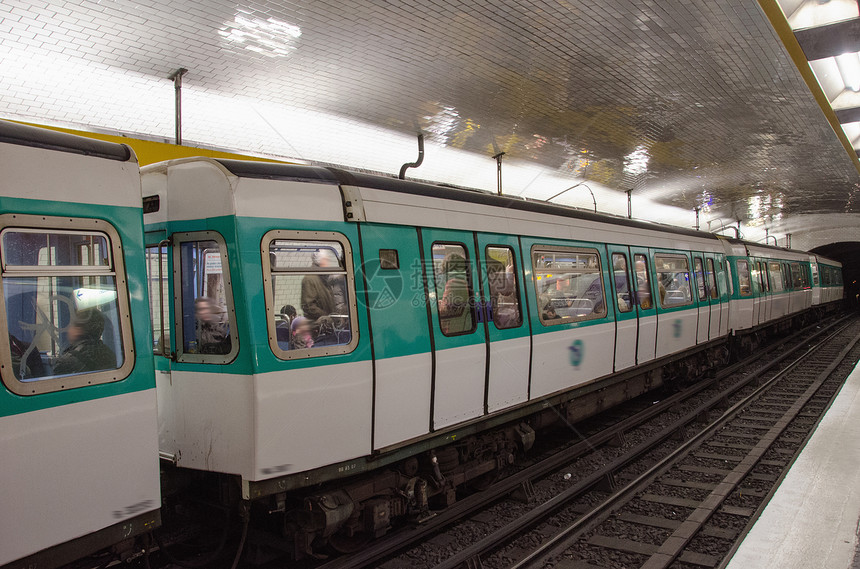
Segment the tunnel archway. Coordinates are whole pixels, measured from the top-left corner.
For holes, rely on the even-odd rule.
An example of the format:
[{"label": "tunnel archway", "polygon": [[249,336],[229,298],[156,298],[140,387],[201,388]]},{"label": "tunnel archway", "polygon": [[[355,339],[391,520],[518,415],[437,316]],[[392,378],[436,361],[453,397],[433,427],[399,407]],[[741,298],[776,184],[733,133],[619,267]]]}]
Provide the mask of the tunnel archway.
[{"label": "tunnel archway", "polygon": [[843,264],[843,277],[845,296],[849,303],[856,308],[860,306],[860,241],[855,241],[851,242],[839,242],[821,246],[814,248],[809,252],[839,261]]}]

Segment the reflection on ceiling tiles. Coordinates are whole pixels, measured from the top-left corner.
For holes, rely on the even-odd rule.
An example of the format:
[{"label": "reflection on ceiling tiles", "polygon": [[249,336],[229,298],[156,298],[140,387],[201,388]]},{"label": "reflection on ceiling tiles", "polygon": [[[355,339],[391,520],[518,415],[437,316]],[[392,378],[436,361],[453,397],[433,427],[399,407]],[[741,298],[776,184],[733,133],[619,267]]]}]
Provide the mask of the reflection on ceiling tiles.
[{"label": "reflection on ceiling tiles", "polygon": [[[418,5],[365,0],[347,2],[190,0],[186,2],[113,0],[42,1],[4,0],[0,7],[0,104],[5,117],[118,131],[165,140],[173,139],[173,83],[167,77],[181,67],[189,70],[182,80],[183,142],[256,154],[392,173],[417,156],[416,134],[425,133],[426,159],[409,177],[496,191],[496,155],[502,154],[504,192],[543,199],[559,194],[554,202],[592,209],[592,193],[600,211],[627,215],[627,191],[631,191],[634,216],[692,227],[698,210],[702,225],[737,225],[750,238],[764,240],[764,230],[790,232],[792,219],[801,214],[857,211],[852,197],[860,177],[756,0],[721,0],[674,2],[507,0],[487,5],[442,0]],[[807,26],[858,17],[814,11],[815,5],[843,6],[838,0],[793,2],[782,10]],[[821,81],[823,90],[848,101],[839,64],[834,63]],[[853,143],[860,133],[844,126]]]}]

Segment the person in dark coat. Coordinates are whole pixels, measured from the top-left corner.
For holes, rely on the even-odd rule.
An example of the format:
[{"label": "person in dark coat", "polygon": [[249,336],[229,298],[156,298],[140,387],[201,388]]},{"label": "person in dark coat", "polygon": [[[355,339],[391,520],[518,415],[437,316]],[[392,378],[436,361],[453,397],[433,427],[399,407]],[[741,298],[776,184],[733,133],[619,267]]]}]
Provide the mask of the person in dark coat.
[{"label": "person in dark coat", "polygon": [[209,297],[200,297],[195,300],[195,316],[197,323],[198,352],[202,354],[230,354],[232,346],[228,324],[222,320],[220,307],[213,302]]},{"label": "person in dark coat", "polygon": [[53,367],[53,374],[58,375],[82,373],[118,368],[116,356],[112,350],[102,342],[101,337],[104,330],[104,319],[100,311],[94,308],[78,311],[73,318],[67,330],[69,345],[56,361]]}]

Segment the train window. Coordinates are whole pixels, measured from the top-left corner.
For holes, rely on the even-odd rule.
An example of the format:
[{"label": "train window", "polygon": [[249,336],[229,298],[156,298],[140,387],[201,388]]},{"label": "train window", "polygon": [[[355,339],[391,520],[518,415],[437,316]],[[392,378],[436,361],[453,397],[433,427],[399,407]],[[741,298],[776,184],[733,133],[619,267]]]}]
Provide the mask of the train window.
[{"label": "train window", "polygon": [[819,270],[817,262],[811,262],[810,267],[812,275],[812,286],[819,286]]},{"label": "train window", "polygon": [[152,344],[154,353],[160,355],[169,355],[170,349],[169,306],[168,251],[165,245],[147,247],[145,252],[146,256],[147,279],[150,303],[150,313],[153,333]]},{"label": "train window", "polygon": [[767,285],[767,281],[765,272],[763,269],[763,264],[759,261],[755,261],[753,264],[753,277],[757,283],[761,293],[765,293],[769,290]]},{"label": "train window", "polygon": [[744,260],[737,260],[736,264],[738,272],[738,276],[739,292],[740,296],[749,296],[752,294],[750,274],[748,261]]},{"label": "train window", "polygon": [[176,284],[178,291],[176,345],[178,361],[220,364],[225,364],[233,360],[238,350],[231,286],[225,244],[222,236],[215,231],[175,234],[174,262],[174,272],[179,274]]},{"label": "train window", "polygon": [[127,290],[118,233],[104,221],[19,215],[0,216],[0,224],[13,223],[27,227],[5,227],[0,234],[0,249],[7,342],[0,347],[3,381],[10,390],[21,395],[29,395],[121,380],[128,375],[133,366]]},{"label": "train window", "polygon": [[651,288],[647,257],[643,254],[635,254],[634,259],[636,283],[636,298],[639,304],[640,308],[646,310],[652,308]]},{"label": "train window", "polygon": [[713,259],[708,258],[706,261],[706,277],[711,299],[719,299],[720,293],[717,285],[714,262]]},{"label": "train window", "polygon": [[706,300],[708,296],[707,287],[704,276],[704,269],[701,257],[694,257],[694,266],[698,296],[698,300],[702,301]]},{"label": "train window", "polygon": [[536,294],[539,305],[540,320],[545,325],[554,325],[583,320],[605,317],[607,313],[599,254],[594,250],[584,250],[568,248],[551,249],[533,248],[532,253]]},{"label": "train window", "polygon": [[689,262],[686,256],[673,254],[656,254],[655,261],[660,298],[661,308],[671,308],[688,305],[693,302],[690,280]]},{"label": "train window", "polygon": [[805,264],[799,264],[799,268],[801,276],[802,288],[806,289],[810,288],[810,281],[809,272]]},{"label": "train window", "polygon": [[782,292],[784,288],[780,270],[780,264],[777,262],[769,262],[767,265],[772,292]]},{"label": "train window", "polygon": [[633,308],[628,281],[627,259],[626,255],[619,253],[613,253],[612,258],[614,281],[618,307],[619,311],[623,313],[630,312]]},{"label": "train window", "polygon": [[398,251],[394,249],[380,249],[379,251],[380,269],[385,270],[394,270],[399,269],[399,264]]},{"label": "train window", "polygon": [[280,359],[291,359],[348,353],[354,349],[358,341],[356,317],[357,313],[352,266],[352,251],[348,241],[343,235],[336,233],[285,231],[271,231],[264,237],[262,253],[264,276],[268,284],[265,288],[270,346]]},{"label": "train window", "polygon": [[497,246],[487,246],[485,252],[486,271],[492,312],[492,319],[495,325],[499,329],[515,328],[521,326],[523,321],[519,298],[519,288],[513,250],[509,247]]},{"label": "train window", "polygon": [[781,269],[784,288],[786,290],[792,290],[792,284],[790,275],[790,271],[787,263],[780,263]]},{"label": "train window", "polygon": [[447,336],[452,336],[474,332],[476,328],[476,320],[472,298],[471,272],[467,253],[464,246],[460,244],[444,243],[433,243],[432,248],[435,287],[439,320],[442,333]]},{"label": "train window", "polygon": [[727,291],[728,295],[730,296],[735,293],[731,275],[731,267],[729,262],[722,258],[718,264],[718,285],[721,290]]},{"label": "train window", "polygon": [[795,290],[799,290],[803,288],[803,283],[802,272],[801,267],[799,263],[790,263],[790,272],[792,284],[792,288]]}]

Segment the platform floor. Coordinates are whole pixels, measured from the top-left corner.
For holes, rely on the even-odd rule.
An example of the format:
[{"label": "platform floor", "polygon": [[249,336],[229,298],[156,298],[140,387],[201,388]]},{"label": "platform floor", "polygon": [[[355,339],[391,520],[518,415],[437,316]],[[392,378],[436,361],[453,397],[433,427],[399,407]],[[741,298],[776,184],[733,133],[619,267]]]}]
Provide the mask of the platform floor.
[{"label": "platform floor", "polygon": [[860,569],[860,552],[858,548],[858,524],[860,520],[860,364],[852,372],[833,404],[770,502],[729,563],[726,569],[848,569]]}]

